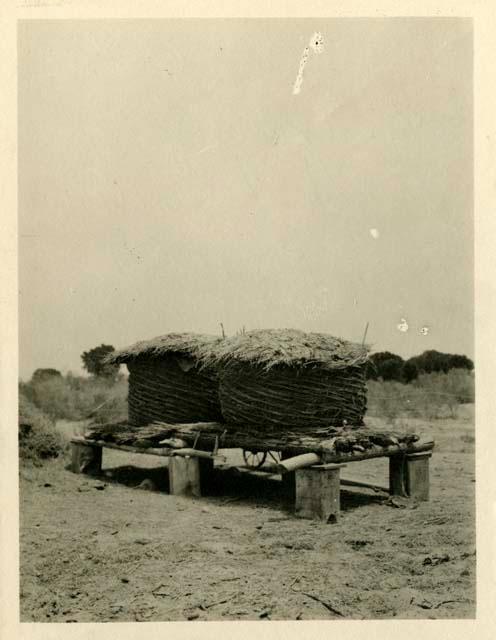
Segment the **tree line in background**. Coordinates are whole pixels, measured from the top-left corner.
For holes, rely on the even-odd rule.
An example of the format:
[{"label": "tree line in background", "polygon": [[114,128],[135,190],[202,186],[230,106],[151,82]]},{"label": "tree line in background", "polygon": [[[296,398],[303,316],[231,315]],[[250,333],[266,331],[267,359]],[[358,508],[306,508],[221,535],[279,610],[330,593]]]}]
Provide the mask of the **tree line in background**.
[{"label": "tree line in background", "polygon": [[[405,360],[399,355],[386,351],[378,352],[371,355],[366,370],[367,379],[372,380],[395,381],[407,384],[417,379],[420,374],[439,373],[447,373],[452,369],[464,369],[470,371],[474,369],[473,361],[464,355],[443,353],[435,350],[428,350],[419,355]],[[111,382],[116,380],[119,375],[119,365],[106,363],[105,358],[115,350],[113,346],[103,344],[81,354],[83,366],[91,376]],[[47,368],[36,370],[31,379],[31,385],[53,379],[62,378],[62,374],[56,369]]]},{"label": "tree line in background", "polygon": [[435,350],[428,350],[419,355],[405,360],[398,355],[387,351],[372,354],[367,367],[367,379],[372,380],[394,381],[407,384],[417,379],[421,374],[440,373],[446,374],[452,369],[464,369],[471,372],[474,367],[473,362],[467,357],[463,355],[443,353]]}]

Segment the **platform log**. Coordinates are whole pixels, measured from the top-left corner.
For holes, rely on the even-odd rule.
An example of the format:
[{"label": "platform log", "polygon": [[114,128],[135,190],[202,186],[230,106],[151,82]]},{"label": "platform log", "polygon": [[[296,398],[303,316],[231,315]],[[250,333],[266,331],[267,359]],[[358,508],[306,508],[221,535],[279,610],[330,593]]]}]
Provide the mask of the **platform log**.
[{"label": "platform log", "polygon": [[172,456],[169,460],[168,471],[169,469],[169,480],[170,494],[175,495],[181,495],[197,497],[201,497],[203,488],[203,493],[211,481],[213,469],[213,460],[205,458],[192,457]]},{"label": "platform log", "polygon": [[330,463],[300,469],[295,472],[296,486],[295,513],[297,517],[321,520],[325,522],[336,522],[339,516],[340,506],[340,470],[344,465]]},{"label": "platform log", "polygon": [[98,475],[101,473],[102,465],[102,447],[90,445],[84,443],[76,442],[71,442],[72,455],[71,468],[74,473],[93,475]]}]

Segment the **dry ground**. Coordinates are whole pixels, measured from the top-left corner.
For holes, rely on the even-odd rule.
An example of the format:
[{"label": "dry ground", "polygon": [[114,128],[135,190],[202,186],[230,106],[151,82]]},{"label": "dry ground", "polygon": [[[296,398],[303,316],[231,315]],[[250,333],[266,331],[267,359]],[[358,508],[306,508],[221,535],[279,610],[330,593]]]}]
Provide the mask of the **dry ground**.
[{"label": "dry ground", "polygon": [[[431,462],[431,502],[416,505],[400,500],[388,504],[388,495],[364,489],[342,491],[342,514],[338,523],[329,525],[293,518],[290,501],[279,482],[248,476],[230,468],[217,470],[218,485],[208,497],[192,499],[167,495],[167,473],[161,458],[104,450],[104,474],[100,479],[74,474],[66,469],[68,458],[41,467],[20,469],[21,621],[74,622],[136,621],[358,618],[469,618],[475,617],[475,490],[473,410],[465,408],[457,420],[433,421],[426,431],[436,439],[436,449]],[[349,464],[342,476],[387,485],[387,460],[382,459]],[[157,490],[135,488],[149,477]],[[230,464],[240,463],[240,451],[229,452]]]}]

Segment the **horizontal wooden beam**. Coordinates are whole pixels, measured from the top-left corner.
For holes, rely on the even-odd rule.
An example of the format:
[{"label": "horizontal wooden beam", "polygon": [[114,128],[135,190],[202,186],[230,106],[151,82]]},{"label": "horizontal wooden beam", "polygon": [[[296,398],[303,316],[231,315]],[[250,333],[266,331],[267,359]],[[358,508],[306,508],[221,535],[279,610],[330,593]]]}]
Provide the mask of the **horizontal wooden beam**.
[{"label": "horizontal wooden beam", "polygon": [[381,457],[389,457],[397,455],[428,451],[432,451],[434,444],[433,440],[415,443],[408,445],[404,445],[400,444],[387,447],[380,447],[368,449],[363,452],[334,452],[322,450],[321,454],[324,462],[350,462]]},{"label": "horizontal wooden beam", "polygon": [[320,456],[314,453],[307,453],[299,455],[281,461],[278,465],[278,470],[282,473],[288,473],[293,472],[299,469],[318,464],[321,460]]},{"label": "horizontal wooden beam", "polygon": [[211,452],[205,451],[189,448],[184,448],[182,449],[174,449],[171,453],[172,456],[189,457],[194,457],[208,459],[218,459],[226,462],[226,457],[222,455],[214,454]]},{"label": "horizontal wooden beam", "polygon": [[169,457],[174,450],[169,448],[139,447],[128,445],[122,445],[100,440],[78,439],[72,439],[71,442],[89,446],[109,448],[128,452],[167,457]]}]

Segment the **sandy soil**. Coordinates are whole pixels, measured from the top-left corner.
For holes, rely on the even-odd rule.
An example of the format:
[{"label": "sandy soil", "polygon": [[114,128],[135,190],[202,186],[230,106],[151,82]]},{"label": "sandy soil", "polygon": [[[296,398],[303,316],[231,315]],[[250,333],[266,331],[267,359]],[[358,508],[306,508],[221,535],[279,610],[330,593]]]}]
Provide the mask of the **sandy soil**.
[{"label": "sandy soil", "polygon": [[[198,499],[169,496],[165,462],[155,457],[104,450],[104,474],[97,479],[67,471],[68,458],[37,468],[22,468],[20,477],[21,621],[52,622],[210,620],[363,618],[471,618],[475,616],[475,485],[473,412],[470,408],[456,420],[434,421],[428,430],[438,443],[431,462],[431,502],[415,504],[405,500],[388,501],[387,494],[364,489],[342,488],[342,513],[338,524],[326,524],[293,518],[292,503],[281,482],[251,476],[231,468],[216,469],[217,484],[211,495]],[[348,464],[342,476],[387,485],[387,460],[383,459]],[[229,451],[229,464],[241,463],[240,451]],[[68,434],[74,425],[64,424],[60,426]]]}]

